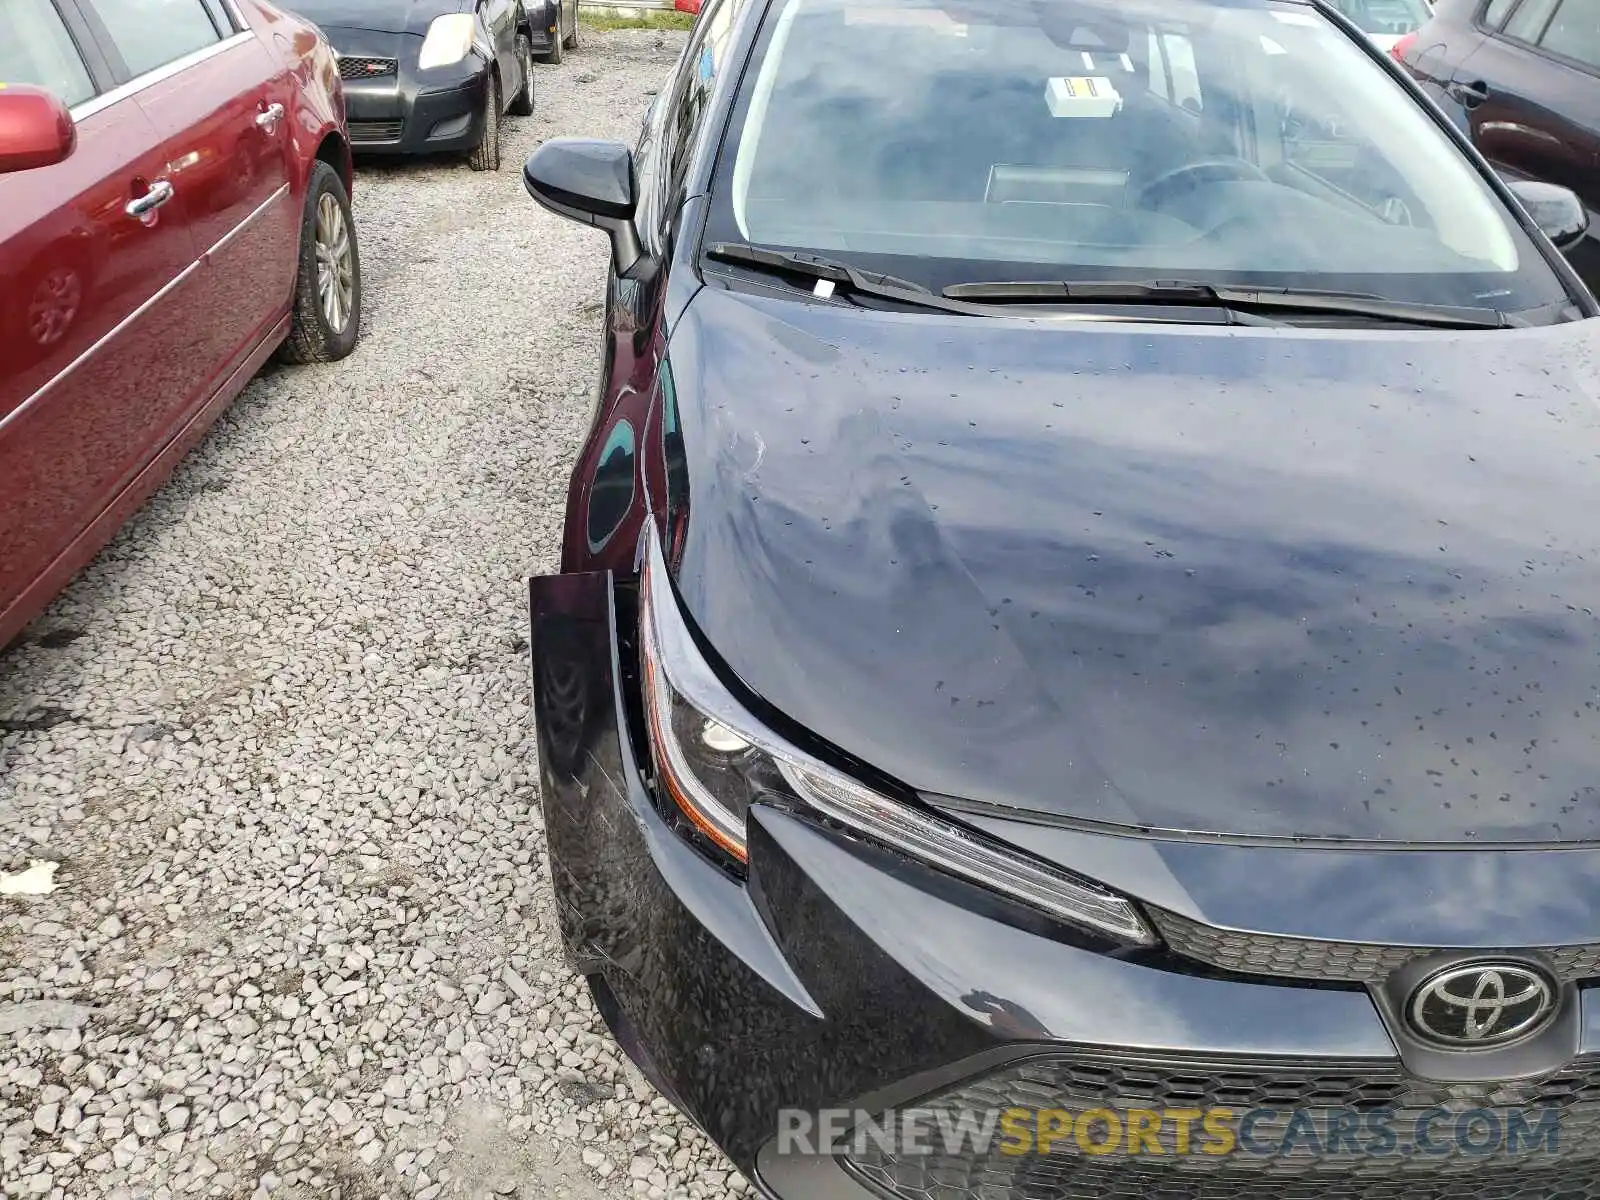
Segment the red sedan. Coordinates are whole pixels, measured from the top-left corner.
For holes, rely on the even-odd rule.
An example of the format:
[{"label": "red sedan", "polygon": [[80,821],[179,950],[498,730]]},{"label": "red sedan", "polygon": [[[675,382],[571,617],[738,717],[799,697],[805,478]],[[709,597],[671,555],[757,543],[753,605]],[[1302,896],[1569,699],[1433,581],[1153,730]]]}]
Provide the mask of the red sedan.
[{"label": "red sedan", "polygon": [[338,63],[316,28],[262,0],[7,0],[0,49],[0,648],[9,643],[155,489],[270,355],[302,363],[342,358],[354,349],[361,315],[360,265],[350,207],[351,165]]}]

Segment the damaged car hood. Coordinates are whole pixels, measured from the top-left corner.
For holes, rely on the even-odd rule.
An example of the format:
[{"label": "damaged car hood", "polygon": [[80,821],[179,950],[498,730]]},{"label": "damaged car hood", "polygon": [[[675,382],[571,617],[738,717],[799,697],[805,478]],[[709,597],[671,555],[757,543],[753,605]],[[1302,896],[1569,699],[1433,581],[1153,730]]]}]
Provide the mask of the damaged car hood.
[{"label": "damaged car hood", "polygon": [[670,353],[687,463],[689,528],[675,572],[684,604],[717,655],[754,693],[820,738],[930,796],[1053,820],[1226,835],[1432,844],[1566,842],[1600,837],[1600,776],[1594,768],[1600,705],[1600,429],[1594,391],[1600,323],[1500,332],[1256,329],[878,312],[703,289],[675,328]]}]

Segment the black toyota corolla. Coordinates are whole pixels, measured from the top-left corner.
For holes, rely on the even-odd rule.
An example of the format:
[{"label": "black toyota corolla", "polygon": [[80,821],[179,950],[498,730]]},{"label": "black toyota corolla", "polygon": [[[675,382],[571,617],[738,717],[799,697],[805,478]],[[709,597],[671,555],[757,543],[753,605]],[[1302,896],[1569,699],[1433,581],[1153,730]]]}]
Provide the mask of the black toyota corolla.
[{"label": "black toyota corolla", "polygon": [[532,30],[522,0],[292,0],[293,10],[319,26],[335,50],[346,97],[351,141],[355,150],[399,154],[465,152],[473,169],[495,171],[501,167],[500,126],[503,114],[530,115],[535,106]]},{"label": "black toyota corolla", "polygon": [[593,141],[548,141],[526,164],[526,185],[543,205],[609,233],[612,255],[600,396],[570,486],[560,574],[532,581],[532,653],[549,866],[569,954],[629,1055],[769,1196],[916,1200],[1584,1198],[1600,1196],[1600,332],[1595,302],[1560,256],[1585,223],[1569,192],[1503,182],[1358,28],[1311,0],[710,0],[633,148]]}]

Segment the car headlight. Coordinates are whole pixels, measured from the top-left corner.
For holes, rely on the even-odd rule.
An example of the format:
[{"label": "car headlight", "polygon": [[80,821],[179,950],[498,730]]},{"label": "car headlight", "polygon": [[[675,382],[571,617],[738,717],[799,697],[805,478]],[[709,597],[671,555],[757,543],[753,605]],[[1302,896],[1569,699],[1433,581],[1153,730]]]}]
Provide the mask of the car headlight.
[{"label": "car headlight", "polygon": [[671,803],[702,838],[740,869],[748,862],[746,823],[751,806],[762,801],[814,813],[931,865],[1082,928],[1126,942],[1150,946],[1158,940],[1130,900],[985,839],[968,830],[867,788],[775,736],[737,702],[702,657],[678,608],[655,527],[651,523],[641,576],[639,634],[643,703],[655,788],[662,799]]},{"label": "car headlight", "polygon": [[461,61],[470,53],[475,35],[476,17],[469,13],[441,15],[431,22],[419,54],[418,69],[428,69],[452,65]]}]

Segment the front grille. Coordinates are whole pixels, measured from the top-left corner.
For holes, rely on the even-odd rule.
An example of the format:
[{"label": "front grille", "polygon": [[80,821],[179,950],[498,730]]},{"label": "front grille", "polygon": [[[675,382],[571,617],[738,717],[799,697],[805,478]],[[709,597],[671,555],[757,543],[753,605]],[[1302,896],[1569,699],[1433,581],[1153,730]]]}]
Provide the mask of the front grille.
[{"label": "front grille", "polygon": [[1190,1173],[1138,1163],[1127,1166],[1108,1165],[1104,1159],[1080,1159],[1071,1164],[1055,1164],[1006,1182],[986,1180],[966,1190],[893,1190],[890,1195],[940,1200],[949,1195],[985,1200],[1055,1200],[1059,1197],[1087,1200],[1591,1200],[1600,1195],[1600,1180],[1585,1173],[1532,1171],[1523,1167],[1477,1168],[1468,1175],[1461,1172],[1440,1172],[1430,1178],[1416,1171],[1382,1180],[1345,1173],[1301,1181],[1280,1176],[1239,1180],[1222,1174],[1190,1178]]},{"label": "front grille", "polygon": [[1253,1125],[1255,1143],[1273,1147],[1282,1141],[1295,1111],[1333,1110],[1393,1114],[1388,1124],[1403,1138],[1429,1110],[1509,1109],[1555,1107],[1561,1112],[1554,1145],[1499,1149],[1488,1157],[1467,1153],[1449,1135],[1448,1118],[1437,1141],[1448,1148],[1444,1155],[1370,1155],[1343,1146],[1317,1154],[1302,1141],[1281,1154],[1177,1155],[1175,1126],[1165,1122],[1156,1136],[1164,1153],[1085,1155],[1070,1138],[1044,1153],[1006,1154],[999,1140],[954,1151],[929,1138],[934,1153],[903,1152],[869,1137],[855,1140],[840,1161],[875,1191],[896,1200],[1600,1200],[1600,1062],[1590,1061],[1535,1080],[1506,1084],[1444,1085],[1415,1080],[1391,1063],[1326,1063],[1313,1066],[1225,1063],[1154,1055],[1138,1059],[1087,1052],[1045,1056],[1014,1064],[915,1105],[953,1128],[958,1118],[1015,1108],[1085,1110],[1231,1109],[1236,1121],[1252,1108],[1277,1111]]},{"label": "front grille", "polygon": [[342,80],[357,80],[379,78],[396,75],[398,61],[393,58],[354,56],[341,56],[338,60],[338,70]]},{"label": "front grille", "polygon": [[[1439,949],[1339,942],[1245,933],[1215,928],[1163,910],[1150,909],[1150,915],[1166,943],[1180,955],[1236,973],[1333,982],[1378,982],[1413,960],[1439,952]],[[1559,980],[1576,982],[1600,976],[1600,944],[1510,951],[1515,954],[1535,953],[1549,959]]]},{"label": "front grille", "polygon": [[403,130],[403,121],[399,120],[389,121],[349,121],[350,138],[353,144],[371,144],[396,142],[400,140]]}]

